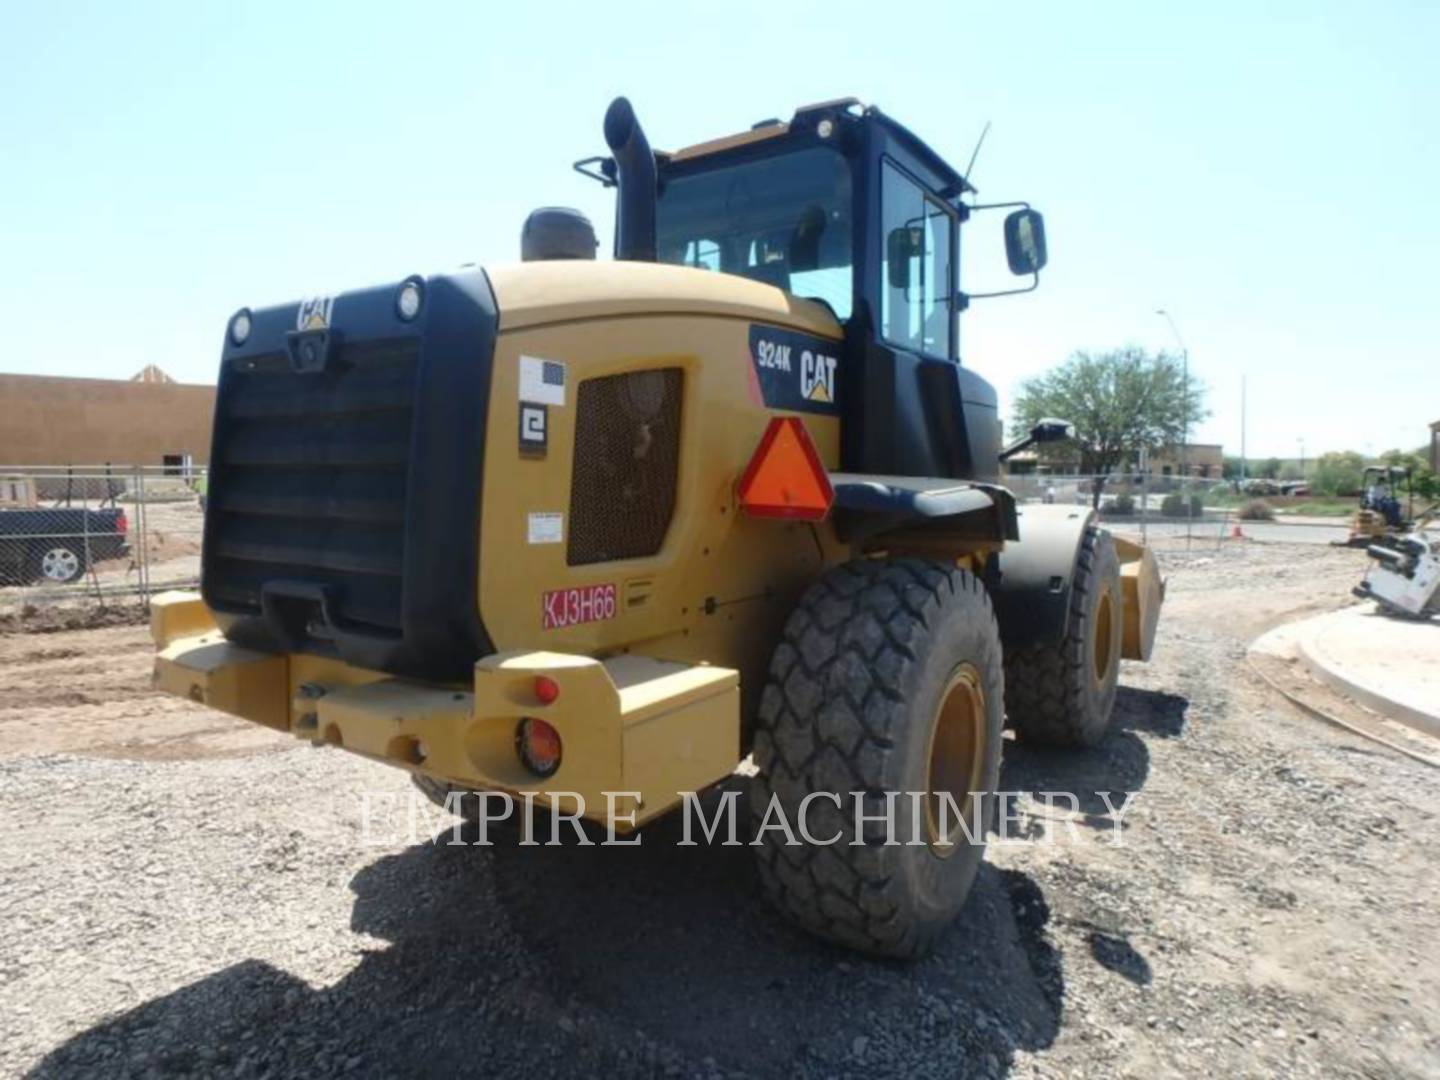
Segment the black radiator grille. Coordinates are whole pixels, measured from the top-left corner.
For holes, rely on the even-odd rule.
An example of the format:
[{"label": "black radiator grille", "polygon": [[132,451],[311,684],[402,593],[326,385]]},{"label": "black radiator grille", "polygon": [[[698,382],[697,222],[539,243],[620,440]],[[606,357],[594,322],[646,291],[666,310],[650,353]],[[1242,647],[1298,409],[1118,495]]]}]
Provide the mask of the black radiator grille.
[{"label": "black radiator grille", "polygon": [[286,355],[279,352],[231,360],[224,376],[217,408],[214,483],[209,492],[207,583],[211,597],[258,613],[261,585],[272,580],[295,580],[326,587],[334,599],[332,612],[338,624],[398,634],[401,630],[401,597],[407,481],[417,382],[418,341],[410,339],[338,346],[325,373],[295,374]]},{"label": "black radiator grille", "polygon": [[678,476],[683,370],[671,367],[584,380],[578,388],[567,561],[572,566],[654,555],[663,543],[674,509]]}]

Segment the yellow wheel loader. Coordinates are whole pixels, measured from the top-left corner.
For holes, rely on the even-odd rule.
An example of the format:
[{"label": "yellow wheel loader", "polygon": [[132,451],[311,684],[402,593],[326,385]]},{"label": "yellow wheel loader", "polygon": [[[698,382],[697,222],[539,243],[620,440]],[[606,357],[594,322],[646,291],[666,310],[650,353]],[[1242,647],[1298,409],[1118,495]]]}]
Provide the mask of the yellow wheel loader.
[{"label": "yellow wheel loader", "polygon": [[849,98],[799,109],[792,118],[671,153],[653,152],[628,102],[619,98],[604,117],[609,154],[575,168],[617,191],[615,259],[597,261],[594,229],[575,211],[542,209],[525,222],[521,263],[426,276],[234,314],[226,327],[216,407],[200,592],[157,598],[152,616],[158,686],[232,714],[405,769],[432,800],[480,818],[505,796],[631,830],[683,806],[754,758],[748,804],[760,877],[777,906],[812,933],[879,955],[920,955],[962,907],[983,854],[1007,723],[1022,740],[1094,745],[1109,726],[1120,658],[1148,659],[1163,591],[1152,553],[1107,533],[1084,508],[1018,504],[998,480],[1003,457],[1071,430],[1057,420],[1002,448],[995,390],[959,360],[960,236],[971,215],[1002,209],[1009,268],[1034,288],[1046,259],[1043,217],[1023,203],[980,205],[968,181],[902,124]]}]

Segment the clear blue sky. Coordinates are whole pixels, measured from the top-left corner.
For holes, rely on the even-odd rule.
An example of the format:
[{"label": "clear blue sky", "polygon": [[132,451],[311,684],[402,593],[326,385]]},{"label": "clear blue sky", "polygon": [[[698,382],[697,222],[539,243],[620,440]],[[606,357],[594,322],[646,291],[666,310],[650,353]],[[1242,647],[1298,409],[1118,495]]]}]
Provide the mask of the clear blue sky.
[{"label": "clear blue sky", "polygon": [[[529,208],[556,203],[583,207],[609,237],[610,197],[569,170],[573,159],[603,150],[599,121],[613,94],[630,95],[656,146],[667,149],[734,131],[804,103],[850,94],[884,107],[962,168],[985,120],[994,123],[974,176],[985,198],[1028,198],[1046,212],[1052,262],[1038,294],[976,303],[962,332],[966,362],[1007,390],[1079,348],[1173,344],[1157,306],[1173,312],[1215,412],[1195,435],[1238,451],[1241,373],[1249,374],[1251,456],[1357,449],[1420,445],[1440,411],[1436,284],[1440,239],[1440,4],[1076,4],[791,5],[729,1],[715,4],[247,4],[7,4],[0,41],[0,301],[6,340],[0,370],[124,378],[152,361],[184,381],[212,381],[224,321],[236,308],[518,256],[518,230]],[[969,288],[996,279],[997,232],[974,229],[966,261]]]}]

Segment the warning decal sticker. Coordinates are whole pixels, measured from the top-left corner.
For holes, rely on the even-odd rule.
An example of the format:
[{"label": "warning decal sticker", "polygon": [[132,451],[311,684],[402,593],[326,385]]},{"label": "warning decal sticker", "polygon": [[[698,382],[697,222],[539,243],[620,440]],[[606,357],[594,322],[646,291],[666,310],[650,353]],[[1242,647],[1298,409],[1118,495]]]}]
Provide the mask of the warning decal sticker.
[{"label": "warning decal sticker", "polygon": [[563,543],[563,514],[559,512],[530,512],[527,519],[527,540],[530,545]]},{"label": "warning decal sticker", "polygon": [[561,362],[522,355],[519,359],[519,399],[524,402],[560,407],[565,405],[566,365]]},{"label": "warning decal sticker", "polygon": [[838,415],[837,387],[838,343],[774,327],[751,325],[749,338],[752,367],[765,406],[769,408],[833,415]]}]

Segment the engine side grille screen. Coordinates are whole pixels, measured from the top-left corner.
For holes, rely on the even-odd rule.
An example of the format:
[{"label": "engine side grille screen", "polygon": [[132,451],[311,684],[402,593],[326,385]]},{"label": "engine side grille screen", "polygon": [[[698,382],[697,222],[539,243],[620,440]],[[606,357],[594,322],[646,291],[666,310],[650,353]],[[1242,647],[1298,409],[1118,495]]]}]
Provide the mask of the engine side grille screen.
[{"label": "engine side grille screen", "polygon": [[582,381],[578,389],[567,562],[574,566],[654,555],[661,548],[674,510],[678,475],[683,372],[677,368],[640,371]]}]

